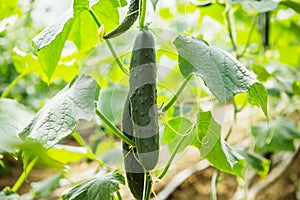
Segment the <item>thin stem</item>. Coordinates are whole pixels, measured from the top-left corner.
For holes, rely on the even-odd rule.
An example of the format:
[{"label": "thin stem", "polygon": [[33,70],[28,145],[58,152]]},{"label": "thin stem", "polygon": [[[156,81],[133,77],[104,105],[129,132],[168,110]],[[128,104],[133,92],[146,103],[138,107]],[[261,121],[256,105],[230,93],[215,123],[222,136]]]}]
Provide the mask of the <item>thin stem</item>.
[{"label": "thin stem", "polygon": [[23,74],[19,74],[7,88],[3,93],[2,92],[1,98],[6,98],[11,91],[17,84],[27,73],[21,73]]},{"label": "thin stem", "polygon": [[34,159],[30,161],[25,171],[23,171],[23,172],[20,177],[19,177],[17,181],[14,185],[11,190],[13,192],[17,192],[20,188],[26,179],[28,175],[38,160],[38,157],[35,157]]},{"label": "thin stem", "polygon": [[[113,46],[109,40],[105,40],[107,45],[111,52],[115,60],[119,67],[124,73],[128,75],[128,71],[123,64],[119,58]],[[101,24],[98,18],[92,9],[93,8],[89,8],[88,10],[91,15],[96,23],[99,29],[101,26]]]},{"label": "thin stem", "polygon": [[145,200],[149,200],[151,195],[152,187],[152,181],[151,176],[149,172],[146,172],[145,175],[145,179],[144,177],[145,181],[144,183],[145,185],[144,184],[145,188],[144,186],[143,198]]},{"label": "thin stem", "polygon": [[79,144],[82,146],[87,148],[87,154],[90,158],[99,163],[100,166],[104,166],[104,162],[99,159],[93,152],[90,147],[81,136],[78,132],[75,131],[72,135],[73,137],[78,143]]},{"label": "thin stem", "polygon": [[212,200],[217,200],[217,187],[219,172],[220,171],[216,170],[212,177],[212,190],[210,198]]},{"label": "thin stem", "polygon": [[97,109],[96,112],[97,116],[105,122],[105,124],[107,124],[114,132],[119,138],[128,144],[134,147],[135,145],[135,143],[123,134],[120,130],[116,128],[108,118],[106,118],[106,116]]},{"label": "thin stem", "polygon": [[162,112],[166,112],[175,102],[186,86],[190,80],[192,78],[193,74],[190,74],[184,81],[179,88],[176,93],[168,103],[162,108]]},{"label": "thin stem", "polygon": [[236,122],[236,118],[237,114],[240,110],[238,110],[237,106],[233,98],[233,103],[232,101],[234,108],[234,110],[232,123],[229,130],[228,131],[225,138],[225,141],[227,141],[232,132],[235,122]]},{"label": "thin stem", "polygon": [[140,12],[139,25],[140,29],[143,29],[145,26],[145,20],[147,5],[147,0],[140,0],[140,6],[141,4]]},{"label": "thin stem", "polygon": [[235,51],[236,53],[237,51],[237,46],[234,38],[233,31],[233,30],[230,17],[232,16],[230,16],[231,12],[231,10],[229,7],[228,12],[227,10],[225,14],[226,16],[227,26],[229,35],[233,48]]},{"label": "thin stem", "polygon": [[106,39],[105,41],[113,56],[120,69],[127,75],[129,74],[128,70],[127,70],[121,61],[116,52],[111,42],[109,42],[111,41]]},{"label": "thin stem", "polygon": [[120,191],[115,192],[117,193],[118,200],[122,200],[122,195],[121,197]]},{"label": "thin stem", "polygon": [[88,10],[91,15],[96,23],[99,29],[101,26],[101,24],[98,18],[92,9],[93,8],[89,8]]},{"label": "thin stem", "polygon": [[168,170],[171,165],[172,161],[173,161],[175,156],[181,145],[185,139],[194,128],[195,124],[191,126],[187,131],[185,135],[186,136],[181,137],[175,148],[170,157],[166,165],[162,171],[158,176],[158,177],[156,178],[161,179],[164,177]]},{"label": "thin stem", "polygon": [[246,52],[246,51],[249,46],[252,35],[256,24],[257,18],[257,16],[255,16],[252,21],[251,27],[248,35],[246,43],[243,50],[237,57],[238,58],[243,57]]}]

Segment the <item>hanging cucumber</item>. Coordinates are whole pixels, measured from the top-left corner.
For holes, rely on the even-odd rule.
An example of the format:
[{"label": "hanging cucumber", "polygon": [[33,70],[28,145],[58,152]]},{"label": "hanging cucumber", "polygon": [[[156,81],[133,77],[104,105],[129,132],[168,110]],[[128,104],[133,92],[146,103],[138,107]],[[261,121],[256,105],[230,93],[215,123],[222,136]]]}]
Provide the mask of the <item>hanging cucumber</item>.
[{"label": "hanging cucumber", "polygon": [[128,11],[125,18],[124,19],[121,23],[120,25],[110,32],[103,37],[104,39],[108,39],[113,38],[120,35],[128,30],[134,23],[138,17],[139,13],[139,4],[140,0],[131,0]]},{"label": "hanging cucumber", "polygon": [[[144,179],[145,175],[143,167],[141,165],[137,159],[136,148],[132,147],[126,143],[124,142],[122,143],[123,151],[124,163],[126,172],[127,182],[133,196],[138,200],[142,200],[143,196],[144,184]],[[125,101],[122,119],[122,128],[123,134],[129,138],[133,141],[134,141],[133,133],[133,129],[132,122],[130,114],[130,109],[129,98],[127,98],[126,103]]]},{"label": "hanging cucumber", "polygon": [[130,84],[130,95],[131,115],[133,123],[133,129],[138,157],[140,162],[146,170],[152,170],[157,163],[159,154],[159,137],[158,114],[157,109],[156,72],[156,59],[154,41],[153,35],[148,30],[146,26],[144,29],[139,32],[135,40],[130,65],[130,76],[129,80]]}]

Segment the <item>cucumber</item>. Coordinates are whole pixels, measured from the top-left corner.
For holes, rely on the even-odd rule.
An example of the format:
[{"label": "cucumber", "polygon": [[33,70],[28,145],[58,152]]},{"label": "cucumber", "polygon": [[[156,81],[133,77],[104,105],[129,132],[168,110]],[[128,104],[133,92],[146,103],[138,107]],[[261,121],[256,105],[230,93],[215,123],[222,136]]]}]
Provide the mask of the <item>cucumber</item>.
[{"label": "cucumber", "polygon": [[154,41],[152,33],[146,27],[142,30],[140,30],[135,40],[130,63],[130,76],[129,80],[130,86],[129,92],[130,98],[131,115],[133,124],[133,133],[134,135],[138,158],[144,169],[149,171],[155,168],[158,160],[159,152],[159,133],[158,116],[157,105],[156,76],[156,59]]},{"label": "cucumber", "polygon": [[[143,196],[144,185],[144,181],[145,175],[144,170],[142,166],[137,159],[136,148],[131,147],[131,146],[124,142],[122,142],[123,154],[125,168],[128,186],[129,186],[130,190],[134,197],[138,200],[142,200]],[[129,98],[127,98],[126,103],[125,101],[122,119],[122,128],[123,134],[129,138],[134,141],[133,131],[133,127],[131,118],[130,113],[130,109]]]},{"label": "cucumber", "polygon": [[108,39],[113,38],[120,35],[128,30],[134,23],[138,17],[139,13],[139,4],[140,0],[131,0],[128,11],[125,18],[124,19],[121,23],[120,25],[110,32],[103,37],[104,39]]}]

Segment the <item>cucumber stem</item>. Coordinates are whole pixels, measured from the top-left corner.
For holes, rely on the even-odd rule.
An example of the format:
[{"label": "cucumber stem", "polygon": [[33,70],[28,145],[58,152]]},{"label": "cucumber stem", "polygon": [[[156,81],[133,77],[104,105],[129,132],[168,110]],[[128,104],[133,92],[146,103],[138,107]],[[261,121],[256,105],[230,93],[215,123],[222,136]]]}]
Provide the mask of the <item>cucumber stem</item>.
[{"label": "cucumber stem", "polygon": [[181,137],[175,148],[170,157],[166,165],[162,171],[158,176],[158,177],[156,178],[161,179],[164,177],[168,170],[171,165],[172,161],[173,161],[175,156],[181,145],[185,139],[194,128],[196,124],[193,124],[186,132],[183,137]]},{"label": "cucumber stem", "polygon": [[123,134],[120,130],[116,128],[108,118],[106,118],[106,116],[97,109],[96,108],[96,113],[98,117],[104,121],[106,125],[107,124],[110,127],[119,138],[128,144],[134,147],[135,147],[135,143]]},{"label": "cucumber stem", "polygon": [[169,102],[162,108],[162,112],[166,112],[175,102],[186,86],[190,80],[192,78],[193,74],[190,74],[184,81],[179,88],[175,94]]},{"label": "cucumber stem", "polygon": [[13,192],[17,192],[20,188],[26,179],[28,175],[38,160],[38,157],[35,157],[34,159],[30,161],[25,171],[23,171],[21,175],[18,179],[16,183],[14,185],[11,190]]},{"label": "cucumber stem", "polygon": [[78,132],[74,131],[72,135],[73,137],[78,143],[80,145],[87,148],[87,156],[91,158],[93,160],[97,162],[100,166],[104,166],[104,162],[102,161],[96,156],[88,145]]},{"label": "cucumber stem", "polygon": [[11,91],[17,84],[27,73],[21,73],[23,74],[18,75],[13,81],[2,94],[0,98],[6,98]]},{"label": "cucumber stem", "polygon": [[140,9],[140,13],[139,24],[140,30],[144,29],[145,25],[145,18],[147,6],[147,0],[140,0],[140,7],[141,5]]},{"label": "cucumber stem", "polygon": [[[128,70],[125,67],[118,56],[113,46],[109,40],[107,38],[105,41],[113,56],[120,69],[127,75],[129,74]],[[99,29],[101,26],[101,24],[98,18],[92,9],[93,8],[89,8],[88,10],[91,15],[96,23]]]},{"label": "cucumber stem", "polygon": [[121,70],[127,75],[129,75],[129,72],[128,71],[123,64],[117,54],[111,42],[109,41],[111,40],[106,39],[105,41],[111,52],[116,62]]}]

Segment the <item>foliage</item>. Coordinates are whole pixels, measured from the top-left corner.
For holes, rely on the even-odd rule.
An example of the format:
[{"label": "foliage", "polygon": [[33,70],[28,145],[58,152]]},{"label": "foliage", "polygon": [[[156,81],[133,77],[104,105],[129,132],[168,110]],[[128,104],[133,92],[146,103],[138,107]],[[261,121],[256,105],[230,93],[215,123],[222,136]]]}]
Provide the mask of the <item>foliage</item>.
[{"label": "foliage", "polygon": [[[299,21],[300,3],[291,0],[273,1],[236,0],[230,1],[162,1],[151,0],[152,7],[140,7],[138,26],[146,25],[155,36],[158,68],[157,84],[161,144],[167,146],[170,152],[170,157],[166,166],[151,173],[161,179],[167,172],[176,154],[184,151],[189,145],[198,149],[201,157],[208,160],[212,166],[221,171],[243,177],[245,167],[249,167],[262,177],[266,177],[270,168],[271,161],[262,156],[268,152],[295,151],[294,141],[300,137],[299,126],[290,116],[299,111],[300,81],[300,57]],[[126,0],[74,0],[71,8],[67,9],[61,16],[47,24],[37,26],[31,14],[38,10],[33,0],[27,7],[15,0],[8,4],[0,3],[0,39],[6,42],[0,49],[3,55],[0,59],[0,134],[0,152],[21,157],[24,167],[24,172],[12,188],[3,189],[0,194],[1,199],[19,199],[18,191],[31,169],[36,163],[61,169],[72,162],[77,162],[85,158],[98,162],[99,166],[104,166],[104,154],[109,151],[117,157],[113,149],[120,146],[113,134],[133,146],[136,145],[119,131],[121,113],[128,90],[129,79],[127,75],[133,37],[136,33],[137,23],[128,31],[112,40],[105,40],[98,36],[98,29],[108,33],[119,25],[128,4]],[[224,138],[222,134],[222,127],[211,109],[206,109],[204,103],[211,103],[216,106],[233,104],[234,108],[234,120],[238,120],[237,115],[244,107],[253,105],[261,108],[265,118],[251,127],[252,140],[255,145],[255,151],[247,149],[237,149],[229,144],[230,130]],[[83,181],[63,194],[62,199],[96,199],[101,195],[102,199],[120,198],[119,184],[125,184],[124,178],[118,171]],[[41,198],[46,196],[59,185],[59,180],[66,177],[63,172],[40,182],[31,184],[33,198]],[[91,148],[78,129],[82,121],[91,121],[99,127],[92,136],[95,138],[96,148]],[[72,146],[62,143],[65,138],[73,138],[79,146]],[[121,168],[115,162],[113,168]]]}]

